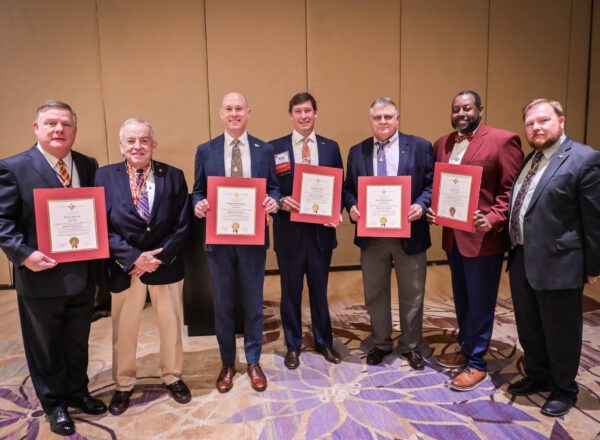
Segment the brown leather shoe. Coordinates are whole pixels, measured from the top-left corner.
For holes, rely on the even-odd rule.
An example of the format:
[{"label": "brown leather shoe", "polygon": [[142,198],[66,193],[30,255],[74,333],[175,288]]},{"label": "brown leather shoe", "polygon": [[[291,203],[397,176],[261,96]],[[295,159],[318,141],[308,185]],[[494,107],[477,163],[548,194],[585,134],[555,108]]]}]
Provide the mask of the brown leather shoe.
[{"label": "brown leather shoe", "polygon": [[175,382],[168,385],[165,385],[172,397],[176,402],[181,404],[185,404],[191,401],[192,396],[190,391],[188,387],[181,379]]},{"label": "brown leather shoe", "polygon": [[217,390],[221,393],[225,393],[231,390],[233,386],[233,379],[236,373],[235,367],[231,366],[227,366],[223,365],[216,382],[216,386]]},{"label": "brown leather shoe", "polygon": [[123,391],[115,390],[110,402],[108,409],[111,414],[116,416],[121,414],[126,411],[129,405],[130,401],[130,397],[133,390]]},{"label": "brown leather shoe", "polygon": [[469,366],[465,366],[461,372],[451,380],[449,387],[453,389],[459,391],[467,391],[472,390],[478,387],[487,377],[487,372],[478,370]]},{"label": "brown leather shoe", "polygon": [[261,368],[260,364],[252,364],[248,366],[248,376],[250,377],[251,383],[252,388],[256,391],[264,391],[267,387],[267,380],[265,375]]},{"label": "brown leather shoe", "polygon": [[402,356],[406,358],[408,362],[412,369],[417,370],[423,370],[425,365],[425,361],[421,355],[418,351],[412,350],[414,351],[404,352],[403,351]]},{"label": "brown leather shoe", "polygon": [[464,355],[460,352],[456,352],[452,353],[448,353],[442,354],[437,358],[437,363],[442,366],[448,368],[454,369],[456,368],[460,368],[466,365],[466,359]]}]

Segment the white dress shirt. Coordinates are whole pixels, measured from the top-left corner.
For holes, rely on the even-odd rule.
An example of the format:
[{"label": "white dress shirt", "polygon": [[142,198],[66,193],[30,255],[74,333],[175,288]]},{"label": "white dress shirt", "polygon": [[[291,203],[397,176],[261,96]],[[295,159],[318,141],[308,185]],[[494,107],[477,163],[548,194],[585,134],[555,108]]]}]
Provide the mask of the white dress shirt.
[{"label": "white dress shirt", "polygon": [[[399,137],[397,131],[393,136],[388,139],[390,142],[384,147],[384,151],[386,159],[386,168],[388,176],[396,176],[398,172],[399,160]],[[377,158],[378,145],[379,141],[374,136],[373,141],[374,141],[373,156],[373,175],[377,177],[377,164],[378,156]]]},{"label": "white dress shirt", "polygon": [[[71,187],[76,188],[81,187],[77,169],[72,158],[71,150],[67,155],[62,159],[69,174],[71,181]],[[51,154],[43,149],[39,143],[36,144],[37,148],[42,154],[48,162],[52,168],[57,174],[57,176],[60,176],[60,170],[59,172],[58,162],[60,159],[55,157]]]},{"label": "white dress shirt", "polygon": [[[242,163],[243,175],[244,178],[251,178],[251,157],[249,147],[250,149],[247,133],[245,130],[244,133],[238,138],[239,142],[238,145],[240,149]],[[227,177],[231,177],[231,162],[233,145],[232,143],[235,138],[230,135],[225,130],[224,135],[224,153],[225,175]]]},{"label": "white dress shirt", "polygon": [[[292,135],[292,144],[293,148],[294,160],[296,164],[302,164],[302,152],[304,141],[304,136],[303,136],[295,130],[293,130]],[[318,149],[315,131],[313,130],[311,134],[308,137],[308,143],[310,150],[311,165],[318,165]]]}]

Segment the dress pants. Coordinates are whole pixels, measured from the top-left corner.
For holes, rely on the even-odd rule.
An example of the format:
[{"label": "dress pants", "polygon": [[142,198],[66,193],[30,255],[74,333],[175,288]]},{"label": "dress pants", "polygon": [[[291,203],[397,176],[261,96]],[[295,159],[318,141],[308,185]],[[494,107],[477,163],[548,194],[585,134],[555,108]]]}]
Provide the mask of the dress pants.
[{"label": "dress pants", "polygon": [[112,374],[118,391],[127,391],[132,390],[136,382],[136,356],[139,326],[142,313],[146,300],[146,294],[148,289],[159,331],[161,377],[166,386],[181,379],[183,362],[183,352],[181,331],[182,305],[182,294],[183,280],[175,283],[160,285],[146,285],[136,276],[131,276],[131,287],[119,293],[111,293],[111,300],[113,331],[113,361]]},{"label": "dress pants", "polygon": [[332,252],[322,252],[318,246],[315,228],[320,226],[304,223],[298,223],[295,227],[301,228],[299,249],[292,255],[277,254],[278,266],[280,270],[281,290],[281,304],[280,311],[287,349],[293,351],[300,351],[302,343],[302,317],[301,309],[304,275],[306,274],[310,305],[312,330],[314,336],[316,349],[331,348],[333,343],[331,323],[327,299],[327,292],[329,269],[332,256]]},{"label": "dress pants", "polygon": [[533,289],[526,279],[523,246],[516,246],[512,253],[509,278],[519,339],[524,351],[524,367],[526,376],[539,383],[546,384],[552,391],[576,397],[579,387],[575,381],[578,370],[582,345],[583,317],[583,288],[576,289],[543,291]]},{"label": "dress pants", "polygon": [[491,341],[496,303],[503,261],[503,255],[468,257],[462,256],[455,242],[453,252],[447,254],[451,273],[453,294],[459,330],[458,339],[461,348],[461,352],[467,360],[467,365],[481,371],[487,371],[487,364],[483,357],[486,353]]},{"label": "dress pants", "polygon": [[89,282],[83,292],[72,296],[40,298],[17,296],[24,349],[29,370],[35,391],[45,413],[49,414],[59,406],[66,409],[68,400],[84,397],[89,394],[87,370],[88,364],[88,343],[94,300],[94,288]]},{"label": "dress pants", "polygon": [[406,254],[403,250],[399,239],[381,238],[370,238],[366,249],[361,250],[361,262],[366,306],[370,317],[372,329],[372,341],[377,348],[387,351],[392,350],[391,282],[390,278],[393,261],[395,270],[398,289],[400,324],[401,335],[399,340],[398,351],[403,352],[416,350],[422,339],[423,317],[423,307],[426,272],[426,253],[422,252],[411,255]]},{"label": "dress pants", "polygon": [[244,315],[244,348],[247,364],[259,364],[262,347],[263,321],[263,287],[266,256],[266,251],[263,246],[245,245],[213,245],[211,251],[207,252],[209,267],[212,281],[215,319],[215,331],[219,345],[221,358],[223,365],[231,366],[235,364],[236,347],[235,334],[235,302],[236,274],[240,277]]}]

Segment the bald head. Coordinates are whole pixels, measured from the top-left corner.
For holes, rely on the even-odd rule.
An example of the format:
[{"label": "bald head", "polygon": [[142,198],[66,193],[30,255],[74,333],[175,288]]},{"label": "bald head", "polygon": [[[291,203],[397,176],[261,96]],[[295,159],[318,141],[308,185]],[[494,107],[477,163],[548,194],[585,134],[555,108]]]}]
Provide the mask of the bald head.
[{"label": "bald head", "polygon": [[251,111],[246,99],[243,95],[237,92],[231,92],[224,96],[219,111],[219,115],[224,125],[225,131],[234,138],[238,138],[246,131],[246,127]]}]

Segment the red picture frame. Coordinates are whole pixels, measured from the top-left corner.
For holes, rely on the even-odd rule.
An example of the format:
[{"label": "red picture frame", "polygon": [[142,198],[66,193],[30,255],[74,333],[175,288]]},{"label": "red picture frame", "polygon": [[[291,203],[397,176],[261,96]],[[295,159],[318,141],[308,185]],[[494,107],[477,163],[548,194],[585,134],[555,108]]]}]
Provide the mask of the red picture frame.
[{"label": "red picture frame", "polygon": [[[108,231],[106,209],[105,192],[103,187],[82,187],[80,188],[55,188],[33,189],[38,246],[38,250],[59,263],[109,258]],[[71,249],[53,252],[52,238],[60,234],[57,230],[61,228],[56,224],[52,231],[51,219],[54,213],[50,213],[50,205],[58,205],[60,201],[87,202],[93,204],[96,239],[96,247],[92,249],[78,249],[80,239],[75,232],[72,237],[68,238]],[[77,207],[70,203],[67,208],[73,209]],[[63,236],[65,230],[68,231],[67,227],[63,225]],[[54,250],[59,246],[55,243]],[[74,224],[78,220],[72,220]]]},{"label": "red picture frame", "polygon": [[[262,206],[266,193],[266,179],[260,178],[224,177],[220,176],[207,176],[207,198],[209,205],[209,209],[206,216],[206,236],[205,240],[206,244],[254,245],[265,245],[265,226],[266,220],[264,207]],[[220,188],[223,189],[249,188],[255,190],[254,232],[250,234],[240,234],[235,227],[235,222],[231,224],[231,231],[217,230],[217,217],[219,209],[218,193]]]},{"label": "red picture frame", "polygon": [[[469,232],[474,232],[473,217],[478,205],[483,168],[481,166],[452,164],[440,162],[435,162],[432,196],[432,209],[435,213],[435,224]],[[469,199],[466,214],[463,218],[453,218],[454,214],[452,211],[453,207],[449,207],[448,213],[444,215],[440,215],[440,193],[442,181],[445,174],[449,175],[462,176],[470,179]],[[444,206],[448,204],[448,202],[444,202]],[[445,213],[447,209],[442,209]]]},{"label": "red picture frame", "polygon": [[292,198],[302,205],[301,195],[302,187],[305,175],[317,175],[333,177],[333,194],[331,211],[331,215],[326,215],[307,213],[301,213],[295,210],[290,212],[290,220],[296,222],[300,222],[320,224],[331,224],[338,225],[340,221],[341,207],[341,195],[343,176],[343,169],[339,168],[302,164],[295,164],[292,194]]},{"label": "red picture frame", "polygon": [[[361,215],[360,216],[357,223],[357,236],[362,237],[376,237],[407,238],[411,236],[411,226],[408,220],[408,214],[411,203],[411,176],[358,176],[358,194],[357,207]],[[401,223],[400,227],[367,227],[367,195],[369,186],[400,186],[401,195],[400,210]]]}]

